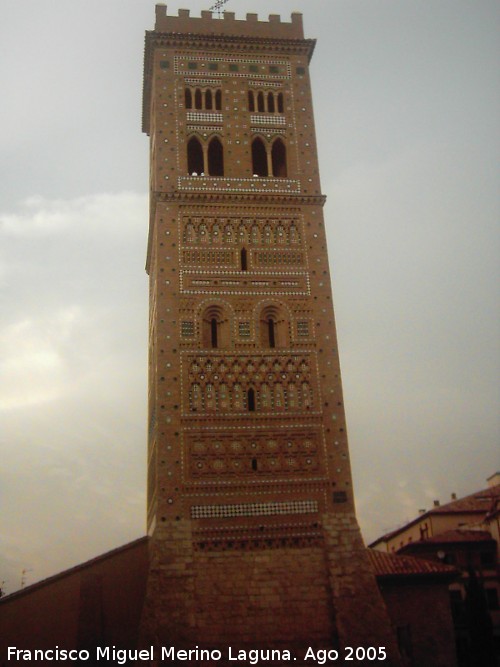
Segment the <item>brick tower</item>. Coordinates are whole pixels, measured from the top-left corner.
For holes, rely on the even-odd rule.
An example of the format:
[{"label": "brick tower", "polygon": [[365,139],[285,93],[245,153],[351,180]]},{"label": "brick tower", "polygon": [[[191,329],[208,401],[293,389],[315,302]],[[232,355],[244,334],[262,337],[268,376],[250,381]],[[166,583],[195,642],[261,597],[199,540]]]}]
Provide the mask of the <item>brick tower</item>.
[{"label": "brick tower", "polygon": [[307,646],[385,646],[396,665],[396,653],[385,610],[366,556],[355,515],[327,255],[308,66],[316,42],[304,38],[301,15],[293,13],[289,24],[273,14],[266,23],[249,13],[244,21],[227,12],[219,20],[206,10],[196,19],[185,10],[168,17],[165,5],[157,5],[155,30],[146,34],[143,129],[150,137],[150,226],[147,265],[150,282],[149,431],[148,464],[148,528],[150,536],[150,573],[143,623],[144,641],[166,646],[189,647],[283,648],[302,652]]}]

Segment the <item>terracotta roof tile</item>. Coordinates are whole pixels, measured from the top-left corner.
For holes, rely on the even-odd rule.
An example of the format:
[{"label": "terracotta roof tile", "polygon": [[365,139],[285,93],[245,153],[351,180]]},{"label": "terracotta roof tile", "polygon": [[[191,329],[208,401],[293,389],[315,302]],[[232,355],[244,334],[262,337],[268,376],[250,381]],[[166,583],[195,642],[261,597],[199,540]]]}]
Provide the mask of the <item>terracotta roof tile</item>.
[{"label": "terracotta roof tile", "polygon": [[464,529],[458,528],[459,529],[450,530],[431,537],[420,541],[422,543],[440,543],[463,542],[475,542],[494,541],[491,534],[487,531],[479,530]]},{"label": "terracotta roof tile", "polygon": [[483,517],[494,515],[500,507],[500,485],[487,488],[460,499],[454,500],[447,504],[436,506],[396,529],[385,534],[371,542],[370,546],[387,541],[405,530],[410,526],[418,523],[427,516],[438,514],[450,514],[473,513],[478,515],[474,521],[480,521]]},{"label": "terracotta roof tile", "polygon": [[433,508],[429,512],[430,514],[472,512],[490,512],[496,507],[500,498],[500,485],[482,490],[470,495]]},{"label": "terracotta roof tile", "polygon": [[457,570],[452,566],[425,560],[411,556],[403,556],[375,550],[371,549],[367,549],[368,555],[376,576],[380,577],[389,576],[437,576],[452,577],[458,574]]}]

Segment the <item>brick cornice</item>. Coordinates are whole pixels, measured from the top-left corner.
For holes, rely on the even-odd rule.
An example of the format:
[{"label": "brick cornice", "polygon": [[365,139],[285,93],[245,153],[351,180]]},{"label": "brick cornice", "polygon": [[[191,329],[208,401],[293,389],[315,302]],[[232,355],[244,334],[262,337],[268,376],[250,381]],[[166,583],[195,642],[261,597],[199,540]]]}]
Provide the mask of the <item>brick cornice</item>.
[{"label": "brick cornice", "polygon": [[162,33],[149,30],[146,34],[146,50],[158,47],[169,48],[183,48],[200,50],[205,49],[215,49],[219,51],[229,51],[233,54],[240,51],[253,52],[263,52],[278,53],[290,55],[306,55],[310,61],[316,44],[316,39],[299,39],[271,38],[235,35],[200,34],[190,33]]},{"label": "brick cornice", "polygon": [[326,199],[326,195],[316,195],[312,196],[296,194],[253,193],[195,192],[155,192],[151,194],[152,202],[199,203],[205,204],[230,203],[236,204],[245,203],[270,206],[270,204],[281,205],[317,205],[324,206]]}]

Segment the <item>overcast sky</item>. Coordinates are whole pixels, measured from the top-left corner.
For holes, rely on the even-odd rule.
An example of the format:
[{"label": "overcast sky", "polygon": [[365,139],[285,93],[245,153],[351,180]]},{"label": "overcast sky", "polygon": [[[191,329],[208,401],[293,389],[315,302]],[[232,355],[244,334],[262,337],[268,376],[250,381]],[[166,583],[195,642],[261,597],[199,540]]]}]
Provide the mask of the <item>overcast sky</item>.
[{"label": "overcast sky", "polygon": [[[278,13],[288,22],[292,11],[303,12],[306,36],[319,39],[311,65],[323,192],[329,197],[325,210],[358,517],[367,542],[415,516],[417,509],[486,487],[485,478],[500,469],[498,412],[500,364],[499,333],[499,232],[500,4],[494,0],[228,0],[227,9],[243,19],[246,12]],[[145,534],[147,281],[144,269],[148,215],[148,139],[140,132],[144,30],[154,28],[154,3],[144,0],[40,0],[31,3],[3,0],[0,28],[0,194],[0,577],[8,593],[20,587],[23,568],[28,584]],[[197,17],[209,2],[169,2],[169,15],[185,6]]]}]

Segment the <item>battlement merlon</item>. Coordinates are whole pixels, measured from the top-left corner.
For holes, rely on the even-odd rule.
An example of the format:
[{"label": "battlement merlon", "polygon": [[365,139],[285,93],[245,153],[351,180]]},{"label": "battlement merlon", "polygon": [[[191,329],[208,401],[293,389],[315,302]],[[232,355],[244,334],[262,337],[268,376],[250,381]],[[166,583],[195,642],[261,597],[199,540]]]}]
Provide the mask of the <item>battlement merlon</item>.
[{"label": "battlement merlon", "polygon": [[219,19],[215,16],[216,12],[201,10],[201,17],[190,17],[190,9],[178,9],[178,16],[168,16],[166,4],[156,4],[156,15],[155,32],[173,32],[203,34],[210,33],[219,35],[250,36],[278,39],[304,39],[302,13],[291,13],[291,23],[282,23],[280,15],[269,15],[269,21],[259,21],[257,14],[250,13],[246,15],[246,20],[237,20],[233,12],[223,12],[223,18]]},{"label": "battlement merlon", "polygon": [[305,39],[303,35],[302,15],[298,13],[291,13],[292,23],[282,23],[279,15],[269,15],[269,21],[258,21],[258,14],[247,14],[246,20],[236,20],[234,13],[224,12],[224,19],[214,19],[212,11],[201,11],[201,18],[191,17],[189,10],[179,9],[179,16],[167,16],[167,6],[156,5],[155,31],[146,31],[144,65],[142,131],[149,135],[149,121],[151,88],[154,54],[156,48],[195,49],[220,51],[225,50],[233,54],[236,50],[254,55],[258,52],[276,55],[304,55],[309,63],[316,44],[316,39]]}]

